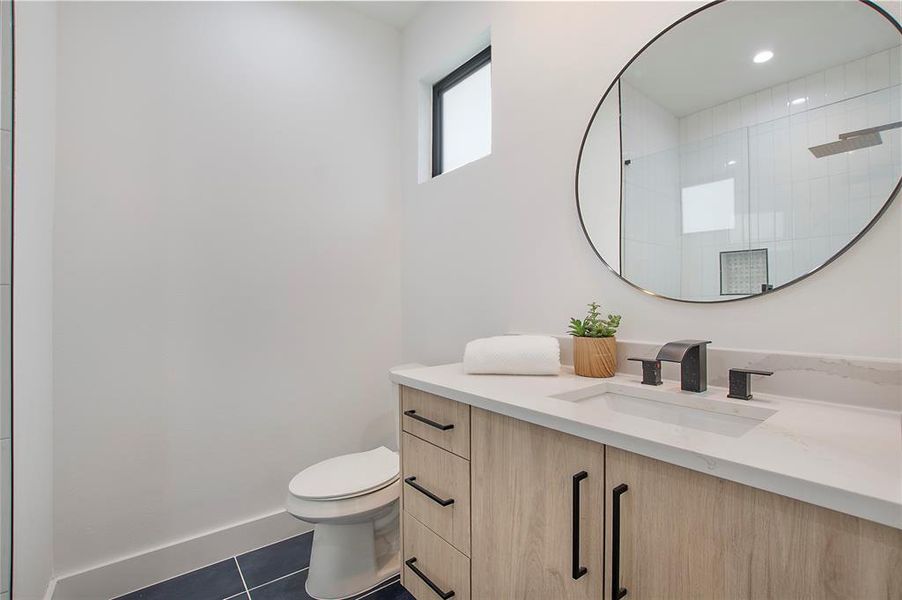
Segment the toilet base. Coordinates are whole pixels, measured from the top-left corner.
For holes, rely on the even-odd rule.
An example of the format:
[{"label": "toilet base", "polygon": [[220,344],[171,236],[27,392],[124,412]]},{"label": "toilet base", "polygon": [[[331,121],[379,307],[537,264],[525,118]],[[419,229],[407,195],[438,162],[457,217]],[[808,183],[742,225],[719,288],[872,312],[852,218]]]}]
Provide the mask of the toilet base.
[{"label": "toilet base", "polygon": [[381,584],[386,582],[392,579],[400,572],[396,569],[394,573],[385,576],[369,586],[360,590],[338,598],[319,596],[315,595],[309,588],[309,581],[305,588],[307,595],[316,600],[348,600],[356,597],[363,592],[367,590],[376,588]]},{"label": "toilet base", "polygon": [[375,586],[400,572],[399,509],[397,500],[386,508],[385,514],[374,520],[352,523],[315,523],[310,565],[306,585],[307,594],[317,600],[340,600],[351,597]]}]

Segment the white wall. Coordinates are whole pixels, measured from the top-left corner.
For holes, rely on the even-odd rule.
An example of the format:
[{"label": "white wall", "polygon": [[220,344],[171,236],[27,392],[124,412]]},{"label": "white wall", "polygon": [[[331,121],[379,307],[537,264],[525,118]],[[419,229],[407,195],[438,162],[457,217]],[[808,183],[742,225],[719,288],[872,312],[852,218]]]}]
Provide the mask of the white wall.
[{"label": "white wall", "polygon": [[16,45],[15,122],[14,323],[13,349],[14,353],[14,561],[13,586],[17,600],[42,598],[52,574],[53,463],[52,344],[52,255],[54,164],[57,11],[55,4],[40,2],[17,2],[15,8]]},{"label": "white wall", "polygon": [[[429,4],[404,33],[403,65],[402,184],[404,207],[403,285],[405,358],[432,363],[459,359],[467,339],[509,331],[564,332],[568,316],[582,314],[586,303],[596,298],[609,310],[623,314],[622,339],[659,341],[693,337],[713,340],[716,346],[900,358],[901,209],[898,200],[863,241],[816,276],[771,296],[720,305],[683,304],[647,296],[623,283],[595,257],[579,228],[573,189],[576,156],[589,116],[613,77],[645,42],[700,3],[603,3],[555,3]],[[417,184],[418,78],[489,26],[493,36],[493,155],[423,184]],[[838,326],[837,320],[854,314],[854,326]]]},{"label": "white wall", "polygon": [[60,4],[56,223],[54,260],[55,458],[56,571],[62,574],[281,508],[290,476],[323,458],[393,442],[396,417],[386,370],[400,359],[399,38],[397,31],[343,7],[318,3],[66,3]]}]

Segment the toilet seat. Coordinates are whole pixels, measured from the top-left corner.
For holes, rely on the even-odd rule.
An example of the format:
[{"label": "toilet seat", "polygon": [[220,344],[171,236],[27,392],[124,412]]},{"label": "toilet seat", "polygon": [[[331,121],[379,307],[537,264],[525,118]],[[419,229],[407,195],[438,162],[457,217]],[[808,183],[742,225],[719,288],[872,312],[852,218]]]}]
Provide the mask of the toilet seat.
[{"label": "toilet seat", "polygon": [[383,446],[369,451],[344,455],[322,461],[304,469],[293,478],[289,485],[289,494],[295,498],[306,501],[321,502],[338,501],[359,497],[376,492],[390,485],[399,479],[399,461],[398,454]]},{"label": "toilet seat", "polygon": [[298,473],[290,482],[285,507],[288,512],[299,519],[314,526],[310,563],[305,588],[309,597],[324,600],[351,598],[398,573],[400,566],[399,522],[401,486],[398,454],[383,446],[370,451],[340,456],[320,462]]},{"label": "toilet seat", "polygon": [[401,497],[401,483],[398,478],[395,481],[380,489],[369,493],[348,498],[324,501],[320,500],[310,500],[299,498],[289,492],[285,505],[287,511],[296,517],[308,523],[333,522],[351,522],[368,519],[388,509]]}]

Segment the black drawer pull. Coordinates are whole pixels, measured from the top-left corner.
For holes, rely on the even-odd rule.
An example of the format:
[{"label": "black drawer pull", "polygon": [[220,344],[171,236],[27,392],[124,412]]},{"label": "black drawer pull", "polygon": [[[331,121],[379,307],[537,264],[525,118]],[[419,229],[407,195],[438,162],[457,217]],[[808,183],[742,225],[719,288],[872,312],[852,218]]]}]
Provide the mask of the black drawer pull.
[{"label": "black drawer pull", "polygon": [[576,580],[587,574],[587,568],[580,565],[580,482],[588,477],[588,473],[584,470],[572,476],[572,578]]},{"label": "black drawer pull", "polygon": [[613,488],[612,495],[612,568],[611,587],[613,600],[618,600],[626,596],[628,592],[627,588],[620,586],[620,551],[621,521],[620,511],[621,507],[620,502],[621,496],[629,489],[627,484],[621,484]]},{"label": "black drawer pull", "polygon": [[411,410],[404,411],[404,415],[426,424],[439,430],[446,431],[454,428],[454,424],[441,424],[421,416],[417,414],[415,410],[411,409]]},{"label": "black drawer pull", "polygon": [[409,485],[435,502],[442,506],[449,506],[455,502],[454,498],[443,499],[433,493],[415,482],[417,477],[412,476],[404,479],[404,482]]},{"label": "black drawer pull", "polygon": [[417,561],[417,557],[412,557],[404,562],[416,575],[426,583],[428,587],[434,591],[443,600],[447,600],[455,596],[455,592],[452,590],[444,592],[413,564]]}]

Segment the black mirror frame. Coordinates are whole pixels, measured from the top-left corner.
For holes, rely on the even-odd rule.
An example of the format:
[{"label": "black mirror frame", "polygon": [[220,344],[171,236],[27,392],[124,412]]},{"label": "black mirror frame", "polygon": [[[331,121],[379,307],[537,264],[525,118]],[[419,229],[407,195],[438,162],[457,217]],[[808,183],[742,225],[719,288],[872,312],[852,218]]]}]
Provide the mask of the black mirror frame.
[{"label": "black mirror frame", "polygon": [[[602,263],[623,282],[647,295],[678,302],[694,304],[720,304],[764,297],[795,284],[824,269],[860,241],[887,211],[902,187],[902,177],[896,184],[888,199],[877,213],[855,237],[818,267],[783,284],[760,293],[734,298],[707,301],[676,298],[651,291],[633,283],[623,276],[606,261],[594,244],[586,227],[580,206],[579,189],[579,174],[584,148],[596,116],[601,107],[624,73],[634,61],[661,37],[681,23],[703,11],[723,3],[728,0],[715,0],[690,12],[674,22],[651,39],[627,62],[612,81],[593,111],[580,145],[576,166],[575,189],[576,206],[581,228],[592,250]],[[884,9],[871,0],[856,0],[876,11],[886,19],[902,37],[902,26]]]}]

